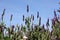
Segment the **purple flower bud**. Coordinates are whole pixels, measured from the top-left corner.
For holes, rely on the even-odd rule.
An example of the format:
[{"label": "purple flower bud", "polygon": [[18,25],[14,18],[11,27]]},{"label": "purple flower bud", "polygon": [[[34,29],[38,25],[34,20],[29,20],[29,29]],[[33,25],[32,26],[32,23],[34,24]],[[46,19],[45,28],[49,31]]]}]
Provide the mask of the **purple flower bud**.
[{"label": "purple flower bud", "polygon": [[60,19],[60,16],[58,14],[58,19]]},{"label": "purple flower bud", "polygon": [[11,13],[10,21],[12,21],[12,19],[13,15]]},{"label": "purple flower bud", "polygon": [[53,20],[58,21],[58,18],[56,17],[53,18],[55,19]]},{"label": "purple flower bud", "polygon": [[36,31],[38,26],[36,25],[35,25],[35,26]]},{"label": "purple flower bud", "polygon": [[32,18],[32,13],[31,15],[31,20]]},{"label": "purple flower bud", "polygon": [[37,12],[37,18],[39,18],[39,12]]},{"label": "purple flower bud", "polygon": [[14,27],[16,26],[12,25],[11,35],[12,33],[13,35],[14,29]]},{"label": "purple flower bud", "polygon": [[39,19],[39,25],[41,25],[41,16]]},{"label": "purple flower bud", "polygon": [[24,14],[23,16],[23,22],[24,20]]},{"label": "purple flower bud", "polygon": [[33,15],[33,19],[34,21],[34,17]]},{"label": "purple flower bud", "polygon": [[18,31],[20,29],[18,26]]},{"label": "purple flower bud", "polygon": [[33,30],[33,22],[31,26],[32,32]]},{"label": "purple flower bud", "polygon": [[47,26],[48,28],[49,24],[49,19],[47,19],[46,27]]},{"label": "purple flower bud", "polygon": [[2,15],[2,20],[3,22],[3,17],[5,13],[5,9],[4,8]]},{"label": "purple flower bud", "polygon": [[27,12],[29,12],[29,5],[27,5]]},{"label": "purple flower bud", "polygon": [[2,16],[4,16],[5,12],[5,10],[4,8]]},{"label": "purple flower bud", "polygon": [[27,19],[25,19],[25,24],[27,24]]},{"label": "purple flower bud", "polygon": [[23,24],[21,27],[21,31],[23,31]]},{"label": "purple flower bud", "polygon": [[0,32],[2,32],[2,26],[0,24]]},{"label": "purple flower bud", "polygon": [[12,29],[14,29],[14,27],[16,26],[12,25]]},{"label": "purple flower bud", "polygon": [[34,15],[31,15],[31,19],[34,20]]},{"label": "purple flower bud", "polygon": [[52,25],[55,25],[55,21],[56,20],[52,19]]},{"label": "purple flower bud", "polygon": [[30,21],[31,23],[31,19],[30,17]]},{"label": "purple flower bud", "polygon": [[10,28],[8,28],[8,32],[10,35],[11,31],[10,33]]},{"label": "purple flower bud", "polygon": [[54,11],[54,15],[56,18],[57,15],[55,9]]},{"label": "purple flower bud", "polygon": [[60,12],[60,10],[56,10],[59,12]]},{"label": "purple flower bud", "polygon": [[44,23],[42,26],[43,30],[44,28]]}]

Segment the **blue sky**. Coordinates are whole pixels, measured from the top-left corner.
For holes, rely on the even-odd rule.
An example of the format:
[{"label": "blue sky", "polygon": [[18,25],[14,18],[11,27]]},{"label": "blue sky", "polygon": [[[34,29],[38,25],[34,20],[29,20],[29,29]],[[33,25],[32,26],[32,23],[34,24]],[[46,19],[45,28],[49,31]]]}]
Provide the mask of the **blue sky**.
[{"label": "blue sky", "polygon": [[[35,17],[35,19],[34,23],[37,23],[36,18],[37,20],[36,15],[38,10],[39,12],[39,14],[42,19],[42,24],[45,24],[48,18],[50,19],[50,24],[51,22],[52,17],[53,19],[54,8],[56,11],[59,7],[58,1],[59,3],[60,1],[60,0],[0,0],[0,22],[1,20],[1,15],[4,8],[6,9],[5,16],[4,14],[4,19],[5,25],[6,23],[9,27],[10,23],[10,15],[13,14],[13,18],[12,23],[14,25],[19,24],[20,26],[21,22],[23,25],[22,17],[23,13],[26,17],[27,15],[26,7],[28,3],[29,7],[29,11],[28,15],[30,16],[32,13]],[[58,11],[57,14],[59,14]]]}]

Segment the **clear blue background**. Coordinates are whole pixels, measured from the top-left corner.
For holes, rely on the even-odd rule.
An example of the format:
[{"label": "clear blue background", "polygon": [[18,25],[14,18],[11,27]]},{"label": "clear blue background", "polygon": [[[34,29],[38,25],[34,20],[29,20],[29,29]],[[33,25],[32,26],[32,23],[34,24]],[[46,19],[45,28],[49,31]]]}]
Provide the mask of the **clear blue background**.
[{"label": "clear blue background", "polygon": [[[0,22],[1,20],[1,15],[4,8],[6,9],[5,16],[4,14],[4,19],[5,25],[6,23],[8,27],[10,24],[10,15],[13,14],[13,17],[12,24],[17,25],[15,24],[20,24],[18,25],[23,24],[22,17],[23,13],[26,17],[27,15],[26,7],[28,3],[29,7],[29,11],[28,15],[30,16],[32,13],[35,17],[34,23],[36,24],[37,22],[37,18],[36,15],[38,10],[39,12],[39,14],[42,19],[42,24],[46,24],[47,19],[49,18],[50,20],[50,25],[51,23],[51,19],[53,18],[54,10],[55,8],[55,10],[59,9],[59,4],[58,4],[60,1],[60,0],[0,0]],[[59,14],[58,11],[57,14]]]}]

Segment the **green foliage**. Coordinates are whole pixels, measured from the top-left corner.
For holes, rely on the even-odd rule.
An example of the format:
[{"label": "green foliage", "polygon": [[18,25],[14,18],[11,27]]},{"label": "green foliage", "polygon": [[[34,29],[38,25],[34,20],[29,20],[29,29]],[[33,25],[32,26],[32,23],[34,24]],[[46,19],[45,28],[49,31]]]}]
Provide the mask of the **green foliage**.
[{"label": "green foliage", "polygon": [[[47,23],[46,24],[47,29],[44,28],[44,25],[43,26],[41,26],[41,17],[39,17],[39,12],[37,13],[37,19],[39,19],[39,23],[36,24],[35,25],[33,21],[34,21],[34,16],[32,15],[32,17],[29,17],[29,16],[25,18],[25,16],[23,16],[23,22],[25,22],[25,25],[21,25],[20,27],[18,24],[16,26],[10,24],[10,27],[8,28],[8,27],[6,27],[5,23],[3,22],[3,20],[2,20],[2,22],[0,23],[0,40],[20,40],[25,38],[23,38],[24,35],[27,36],[27,40],[60,40],[60,21],[59,21],[59,18],[57,17],[57,15],[56,15],[56,11],[54,10],[54,17],[52,21],[52,26],[51,27],[52,27],[52,31],[50,33],[49,28],[48,28],[50,25],[49,25],[49,19],[47,19]],[[12,22],[12,17],[13,15],[12,14],[10,19],[10,23]],[[6,31],[7,32],[6,35],[4,34],[4,31],[5,29],[8,30]],[[5,12],[3,13],[4,16]],[[30,25],[33,24],[33,25]],[[3,19],[3,17],[2,18]],[[9,35],[7,36],[7,35]],[[33,19],[33,20],[32,20]],[[8,32],[7,31],[8,31]],[[5,35],[5,36],[4,35]]]}]

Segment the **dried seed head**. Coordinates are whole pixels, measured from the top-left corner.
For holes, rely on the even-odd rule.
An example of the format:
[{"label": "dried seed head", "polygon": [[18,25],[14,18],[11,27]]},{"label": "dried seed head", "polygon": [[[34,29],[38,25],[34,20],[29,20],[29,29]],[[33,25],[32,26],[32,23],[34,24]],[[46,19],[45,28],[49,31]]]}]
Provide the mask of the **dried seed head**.
[{"label": "dried seed head", "polygon": [[39,18],[39,12],[37,12],[37,18]]},{"label": "dried seed head", "polygon": [[29,5],[27,5],[27,12],[29,12]]},{"label": "dried seed head", "polygon": [[13,15],[11,13],[10,21],[12,21],[12,19]]}]

